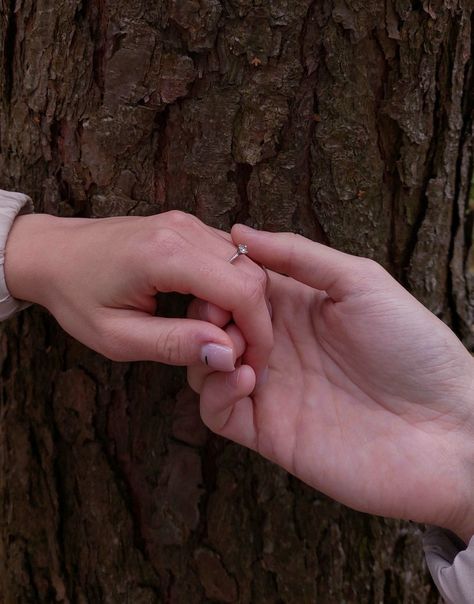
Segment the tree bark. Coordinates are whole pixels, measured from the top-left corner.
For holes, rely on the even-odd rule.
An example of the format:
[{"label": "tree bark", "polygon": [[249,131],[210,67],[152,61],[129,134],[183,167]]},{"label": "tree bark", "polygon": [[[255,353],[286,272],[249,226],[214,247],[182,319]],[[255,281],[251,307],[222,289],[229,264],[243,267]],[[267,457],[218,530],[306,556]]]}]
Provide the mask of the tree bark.
[{"label": "tree bark", "polygon": [[[96,0],[1,0],[0,187],[30,193],[38,210],[65,216],[145,215],[175,209],[191,212],[207,223],[226,230],[237,220],[267,229],[296,231],[349,252],[373,257],[384,265],[427,306],[456,330],[468,347],[473,345],[474,288],[473,203],[468,200],[473,161],[473,0],[320,0]],[[4,603],[250,603],[438,603],[423,561],[418,526],[356,514],[325,498],[253,454],[208,434],[200,422],[196,397],[186,388],[183,371],[153,364],[122,365],[107,361],[68,338],[45,311],[34,307],[0,327],[1,413],[0,436],[0,600]],[[167,296],[161,312],[182,312],[185,300]]]}]

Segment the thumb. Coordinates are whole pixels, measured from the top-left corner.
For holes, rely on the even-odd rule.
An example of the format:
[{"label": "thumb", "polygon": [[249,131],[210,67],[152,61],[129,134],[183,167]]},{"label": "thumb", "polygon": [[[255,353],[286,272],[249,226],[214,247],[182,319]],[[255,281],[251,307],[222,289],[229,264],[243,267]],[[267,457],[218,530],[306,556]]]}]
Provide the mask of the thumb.
[{"label": "thumb", "polygon": [[201,417],[204,423],[214,432],[250,449],[257,450],[258,442],[255,408],[251,396],[256,384],[256,375],[250,366],[243,365],[231,373],[224,374],[216,372],[207,377],[202,388],[200,400]]},{"label": "thumb", "polygon": [[180,366],[205,364],[217,371],[228,372],[234,371],[236,358],[232,340],[222,329],[208,322],[196,320],[155,317],[143,312],[122,309],[110,310],[110,314],[104,322],[101,338],[95,349],[114,361],[151,361]]},{"label": "thumb", "polygon": [[233,227],[232,236],[235,243],[245,243],[248,247],[250,258],[272,270],[289,276],[316,289],[327,292],[333,300],[339,301],[354,290],[362,273],[371,261],[344,253],[292,233],[274,233],[256,230],[244,225],[238,224]]}]

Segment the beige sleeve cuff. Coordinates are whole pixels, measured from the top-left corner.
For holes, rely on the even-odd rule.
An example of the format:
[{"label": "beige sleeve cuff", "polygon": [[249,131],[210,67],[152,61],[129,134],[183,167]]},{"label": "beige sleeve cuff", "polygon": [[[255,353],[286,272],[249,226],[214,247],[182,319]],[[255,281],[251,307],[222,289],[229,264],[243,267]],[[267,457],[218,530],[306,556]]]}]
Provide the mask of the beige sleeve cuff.
[{"label": "beige sleeve cuff", "polygon": [[426,557],[427,564],[434,581],[443,597],[448,604],[473,604],[474,600],[474,535],[467,545],[455,535],[448,531],[435,527],[430,527],[426,532],[423,538],[423,546]]},{"label": "beige sleeve cuff", "polygon": [[4,273],[5,251],[7,240],[14,221],[17,216],[21,214],[32,213],[34,210],[32,201],[26,194],[5,191],[0,189],[0,321],[7,319],[19,311],[29,306],[30,303],[18,300],[12,297],[7,287]]}]

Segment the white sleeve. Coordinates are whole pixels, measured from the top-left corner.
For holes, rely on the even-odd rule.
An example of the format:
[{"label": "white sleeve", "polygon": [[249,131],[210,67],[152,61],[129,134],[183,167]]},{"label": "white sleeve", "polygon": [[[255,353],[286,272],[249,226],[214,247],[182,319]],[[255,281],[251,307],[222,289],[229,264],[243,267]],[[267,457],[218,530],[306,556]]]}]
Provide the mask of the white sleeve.
[{"label": "white sleeve", "polygon": [[435,527],[430,527],[426,532],[423,538],[423,545],[429,570],[437,587],[445,601],[449,604],[473,604],[474,600],[474,536],[467,545],[451,532]]},{"label": "white sleeve", "polygon": [[30,303],[18,300],[12,297],[7,287],[5,278],[4,267],[6,243],[15,218],[19,215],[34,212],[32,200],[26,194],[5,191],[0,189],[0,321],[7,319],[14,314],[30,305]]}]

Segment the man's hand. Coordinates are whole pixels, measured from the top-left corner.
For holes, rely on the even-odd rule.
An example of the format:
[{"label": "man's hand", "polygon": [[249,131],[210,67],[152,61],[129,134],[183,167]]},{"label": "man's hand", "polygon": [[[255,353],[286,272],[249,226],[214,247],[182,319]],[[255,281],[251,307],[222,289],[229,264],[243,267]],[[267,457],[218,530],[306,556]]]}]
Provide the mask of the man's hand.
[{"label": "man's hand", "polygon": [[[269,272],[269,298],[273,310],[274,348],[270,358],[268,380],[255,388],[255,373],[245,362],[232,374],[212,373],[205,368],[189,368],[190,384],[201,393],[201,412],[204,422],[215,432],[259,452],[314,487],[349,506],[365,512],[435,524],[449,528],[466,540],[474,533],[474,361],[452,332],[408,293],[377,263],[342,253],[294,235],[261,233],[239,225],[231,232],[235,242],[247,242],[251,258],[276,272]],[[234,325],[227,329],[238,355],[245,350],[245,340]],[[202,313],[201,303],[195,300],[190,309],[191,315]],[[223,320],[213,308],[214,322],[224,326]]]},{"label": "man's hand", "polygon": [[199,317],[193,320],[155,317],[157,292],[177,292],[194,295],[222,308],[235,321],[247,341],[245,360],[258,373],[266,367],[273,342],[271,323],[265,298],[266,277],[263,271],[246,257],[233,264],[227,262],[236,250],[229,235],[210,228],[191,215],[174,211],[151,217],[121,217],[105,219],[70,219],[41,215],[21,216],[16,219],[7,242],[5,261],[5,276],[10,293],[16,298],[38,303],[48,308],[67,332],[91,348],[116,361],[149,360],[178,365],[199,364],[223,371],[234,371],[235,357],[232,340],[221,328]]}]

